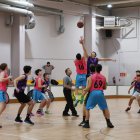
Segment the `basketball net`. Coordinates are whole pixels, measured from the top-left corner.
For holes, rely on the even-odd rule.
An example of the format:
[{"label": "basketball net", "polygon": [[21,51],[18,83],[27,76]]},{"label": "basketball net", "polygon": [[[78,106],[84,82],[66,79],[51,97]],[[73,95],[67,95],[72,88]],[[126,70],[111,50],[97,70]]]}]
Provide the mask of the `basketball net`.
[{"label": "basketball net", "polygon": [[84,23],[84,16],[81,16],[79,21],[80,23],[80,21]]}]

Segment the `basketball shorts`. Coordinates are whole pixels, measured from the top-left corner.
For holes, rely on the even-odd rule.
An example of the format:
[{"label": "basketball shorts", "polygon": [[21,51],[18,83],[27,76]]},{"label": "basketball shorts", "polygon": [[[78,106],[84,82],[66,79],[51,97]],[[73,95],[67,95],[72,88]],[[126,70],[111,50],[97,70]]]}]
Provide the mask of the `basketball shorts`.
[{"label": "basketball shorts", "polygon": [[77,74],[76,79],[76,85],[75,83],[76,88],[77,88],[81,87],[79,86],[86,87],[86,74]]},{"label": "basketball shorts", "polygon": [[89,95],[86,105],[86,109],[88,110],[93,109],[97,104],[101,110],[105,110],[108,109],[107,103],[105,98],[104,95],[103,91],[97,90],[93,90],[95,91],[92,91]]},{"label": "basketball shorts", "polygon": [[33,100],[36,102],[44,100],[46,100],[46,98],[45,94],[38,90],[34,89],[33,92]]},{"label": "basketball shorts", "polygon": [[0,91],[0,102],[6,102],[6,96],[4,91]]},{"label": "basketball shorts", "polygon": [[136,97],[136,99],[139,95],[140,97],[140,92],[138,92],[135,90],[132,96]]},{"label": "basketball shorts", "polygon": [[14,95],[20,103],[27,103],[31,101],[30,97],[25,94],[24,91],[19,91],[18,93],[15,89],[14,91]]}]

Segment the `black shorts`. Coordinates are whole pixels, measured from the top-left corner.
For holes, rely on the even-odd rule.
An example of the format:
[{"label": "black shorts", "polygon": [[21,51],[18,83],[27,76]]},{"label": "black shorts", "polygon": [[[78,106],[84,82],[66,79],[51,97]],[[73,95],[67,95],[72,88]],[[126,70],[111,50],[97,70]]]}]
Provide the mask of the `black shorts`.
[{"label": "black shorts", "polygon": [[25,94],[24,91],[16,92],[18,91],[14,90],[14,95],[20,103],[27,103],[31,101],[30,97]]},{"label": "black shorts", "polygon": [[84,104],[85,106],[89,97],[90,92],[88,92],[84,101]]}]

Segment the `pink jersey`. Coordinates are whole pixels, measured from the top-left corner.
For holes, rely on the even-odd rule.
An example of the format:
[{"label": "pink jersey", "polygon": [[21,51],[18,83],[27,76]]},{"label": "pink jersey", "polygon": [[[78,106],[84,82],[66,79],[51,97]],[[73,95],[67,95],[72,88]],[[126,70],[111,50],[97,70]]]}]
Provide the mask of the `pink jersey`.
[{"label": "pink jersey", "polygon": [[35,84],[34,88],[37,90],[41,91],[43,89],[39,87],[38,86],[38,80],[41,79],[41,84],[42,86],[44,82],[42,78],[38,76],[38,78],[37,76],[35,80]]},{"label": "pink jersey", "polygon": [[90,92],[92,92],[94,90],[104,90],[104,88],[106,85],[106,79],[103,75],[99,73],[96,73],[91,76],[92,82],[92,87],[91,85]]},{"label": "pink jersey", "polygon": [[[1,82],[0,83],[0,90],[6,92],[8,83],[8,79],[7,81]],[[4,78],[7,78],[8,77],[7,73],[4,73]]]},{"label": "pink jersey", "polygon": [[81,60],[77,60],[77,58],[74,62],[76,67],[76,69],[77,74],[87,74],[87,65],[86,61],[84,57],[83,56]]}]

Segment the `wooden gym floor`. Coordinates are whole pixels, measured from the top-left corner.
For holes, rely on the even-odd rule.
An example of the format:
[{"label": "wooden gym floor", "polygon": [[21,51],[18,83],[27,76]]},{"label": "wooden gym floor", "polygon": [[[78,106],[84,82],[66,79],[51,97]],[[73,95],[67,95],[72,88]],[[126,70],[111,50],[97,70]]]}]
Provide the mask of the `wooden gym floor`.
[{"label": "wooden gym floor", "polygon": [[[90,129],[84,129],[78,126],[82,118],[82,107],[80,104],[77,108],[78,112],[80,116],[79,118],[71,117],[62,117],[62,113],[65,103],[64,101],[59,102],[61,101],[55,102],[53,103],[50,108],[51,114],[43,116],[44,117],[32,117],[32,118],[35,122],[35,126],[31,126],[25,123],[21,124],[16,123],[13,121],[15,117],[19,104],[9,104],[7,107],[6,111],[5,111],[0,119],[0,124],[2,121],[3,127],[0,131],[0,140],[139,140],[140,138],[140,116],[137,112],[139,108],[136,101],[133,104],[132,109],[128,114],[124,111],[127,106],[128,102],[129,99],[109,99],[107,100],[111,115],[111,119],[115,127],[114,129],[110,129],[106,127],[106,123],[102,114],[98,107],[91,111]],[[26,113],[25,110],[22,115],[22,118],[24,118]],[[34,109],[34,113],[39,105],[37,104]]]}]

